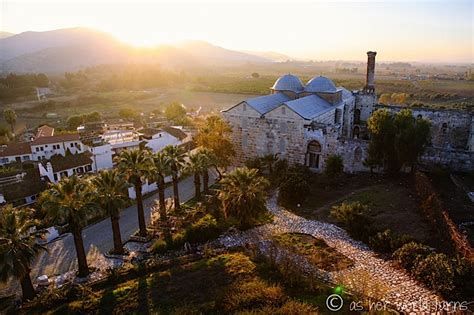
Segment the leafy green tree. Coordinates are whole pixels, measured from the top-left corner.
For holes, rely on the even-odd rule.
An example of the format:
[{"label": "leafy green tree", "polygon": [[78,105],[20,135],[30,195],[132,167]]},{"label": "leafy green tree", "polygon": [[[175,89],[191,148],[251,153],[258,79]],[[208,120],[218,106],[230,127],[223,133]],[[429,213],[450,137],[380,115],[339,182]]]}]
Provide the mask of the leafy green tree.
[{"label": "leafy green tree", "polygon": [[185,120],[186,118],[186,111],[185,107],[181,104],[177,102],[173,102],[167,106],[164,111],[164,114],[167,119],[175,124],[179,124]]},{"label": "leafy green tree", "polygon": [[153,155],[154,167],[155,174],[158,187],[159,200],[160,212],[160,219],[164,221],[166,218],[166,213],[165,190],[165,177],[171,174],[171,169],[169,160],[166,155],[162,152],[158,152]]},{"label": "leafy green tree", "polygon": [[214,154],[216,170],[220,175],[219,167],[225,169],[230,166],[232,157],[236,154],[230,136],[232,129],[227,122],[226,122],[221,118],[217,116],[208,116],[206,119],[202,127],[198,131],[194,139],[198,146],[208,149]]},{"label": "leafy green tree", "polygon": [[254,220],[267,211],[265,203],[266,189],[270,184],[266,179],[259,175],[257,170],[244,167],[242,168],[237,168],[226,175],[220,182],[221,186],[219,190],[218,197],[221,202],[223,211],[226,217],[232,217],[238,220],[244,226],[250,226]]},{"label": "leafy green tree", "polygon": [[69,116],[67,120],[67,129],[70,130],[76,130],[79,126],[83,124],[84,120],[82,115],[71,115],[73,116]]},{"label": "leafy green tree", "polygon": [[122,175],[115,169],[113,170],[104,170],[98,173],[92,180],[95,190],[95,199],[98,204],[110,217],[113,234],[114,248],[113,253],[118,254],[123,254],[124,252],[121,236],[119,220],[121,211],[126,205],[129,198],[127,190],[128,186]]},{"label": "leafy green tree", "polygon": [[86,122],[97,122],[102,121],[102,116],[99,112],[95,111],[88,114],[83,115],[83,121]]},{"label": "leafy green tree", "polygon": [[3,112],[4,117],[5,121],[9,124],[11,128],[11,132],[14,133],[14,127],[16,123],[17,119],[17,115],[15,111],[11,109],[5,109]]},{"label": "leafy green tree", "polygon": [[143,183],[147,180],[153,178],[154,165],[153,160],[149,152],[150,151],[137,149],[135,150],[125,150],[120,153],[121,154],[114,159],[120,173],[124,175],[127,181],[134,187],[136,195],[136,201],[139,225],[139,235],[143,237],[147,236],[146,222],[144,212],[142,190]]},{"label": "leafy green tree", "polygon": [[377,166],[383,166],[385,170],[392,172],[398,171],[405,166],[409,166],[413,170],[419,156],[422,155],[426,146],[429,142],[430,132],[430,123],[424,118],[414,119],[410,109],[402,109],[399,113],[393,114],[385,109],[381,109],[374,112],[368,121],[368,128],[371,134],[371,138],[368,150],[368,158],[366,164],[372,167]]},{"label": "leafy green tree", "polygon": [[7,126],[1,125],[0,126],[0,145],[3,145],[8,143],[13,139],[12,135],[10,131]]},{"label": "leafy green tree", "polygon": [[122,108],[121,110],[120,108],[119,115],[120,117],[127,120],[136,119],[134,118],[138,117],[138,113],[133,109],[129,108]]},{"label": "leafy green tree", "polygon": [[185,164],[185,157],[186,155],[184,151],[181,147],[177,146],[167,145],[162,151],[168,159],[171,171],[173,190],[174,202],[175,210],[178,210],[180,208],[179,191],[178,185],[179,181],[179,174],[182,170]]},{"label": "leafy green tree", "polygon": [[32,219],[32,210],[28,208],[22,208],[18,209],[14,208],[10,205],[7,205],[0,209],[0,280],[4,282],[8,281],[11,276],[19,280],[21,285],[23,300],[29,300],[35,297],[36,293],[33,286],[30,275],[31,265],[40,250],[46,250],[36,242],[38,237],[42,236],[40,231],[34,231],[34,227],[39,223]]},{"label": "leafy green tree", "polygon": [[342,157],[339,155],[331,155],[327,158],[326,162],[325,169],[324,171],[327,176],[331,178],[335,177],[341,174],[342,174],[344,168],[343,161]]},{"label": "leafy green tree", "polygon": [[47,190],[42,193],[40,199],[40,203],[42,207],[46,212],[46,217],[51,223],[60,225],[66,223],[73,236],[78,262],[79,276],[84,277],[89,274],[89,270],[82,235],[82,229],[86,226],[88,214],[99,208],[94,201],[94,193],[89,182],[74,175],[68,178],[64,178],[58,183],[53,185]]}]

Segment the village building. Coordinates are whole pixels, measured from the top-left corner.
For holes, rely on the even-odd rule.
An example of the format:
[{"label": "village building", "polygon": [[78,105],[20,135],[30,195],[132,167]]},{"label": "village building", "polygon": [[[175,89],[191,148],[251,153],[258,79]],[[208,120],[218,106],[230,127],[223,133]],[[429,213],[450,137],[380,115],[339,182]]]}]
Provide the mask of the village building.
[{"label": "village building", "polygon": [[[369,139],[366,123],[373,112],[379,108],[386,108],[391,111],[399,111],[400,107],[378,105],[375,90],[375,60],[376,52],[368,52],[366,83],[365,87],[357,91],[350,91],[343,87],[335,85],[329,78],[322,76],[315,76],[304,85],[296,75],[287,74],[279,78],[271,88],[269,95],[252,98],[241,102],[223,111],[222,115],[232,128],[232,138],[236,151],[236,163],[241,164],[248,159],[269,154],[275,154],[293,164],[299,163],[307,166],[313,171],[318,172],[324,169],[327,158],[331,155],[340,155],[343,159],[345,172],[368,171],[363,162],[366,158]],[[474,122],[472,114],[462,111],[412,108],[414,117],[425,117],[431,122],[431,142],[420,161],[429,166],[437,164],[448,166],[456,170],[474,170],[473,134]]]}]

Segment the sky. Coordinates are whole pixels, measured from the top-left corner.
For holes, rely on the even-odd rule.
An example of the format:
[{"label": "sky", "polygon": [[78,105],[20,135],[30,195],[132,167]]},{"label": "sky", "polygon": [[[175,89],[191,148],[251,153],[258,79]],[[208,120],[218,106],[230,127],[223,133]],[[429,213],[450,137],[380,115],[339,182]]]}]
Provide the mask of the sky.
[{"label": "sky", "polygon": [[0,0],[0,30],[16,33],[27,31],[42,31],[80,26],[94,28],[111,33],[121,40],[135,45],[148,46],[175,42],[188,39],[203,40],[229,49],[279,52],[295,57],[319,60],[365,60],[367,50],[378,51],[377,58],[382,61],[474,62],[474,0],[402,1],[360,1],[276,0],[204,1],[176,0],[152,1],[70,0],[52,1]]}]

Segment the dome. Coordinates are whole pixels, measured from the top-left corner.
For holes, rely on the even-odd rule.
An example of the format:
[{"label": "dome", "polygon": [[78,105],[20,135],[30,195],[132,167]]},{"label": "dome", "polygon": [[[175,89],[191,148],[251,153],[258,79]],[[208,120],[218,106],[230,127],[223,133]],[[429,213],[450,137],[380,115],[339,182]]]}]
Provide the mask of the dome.
[{"label": "dome", "polygon": [[303,85],[300,79],[296,76],[290,74],[286,74],[286,75],[281,76],[275,83],[272,88],[273,90],[280,91],[290,91],[298,93],[303,91],[304,89]]},{"label": "dome", "polygon": [[317,76],[319,77],[314,77],[306,83],[305,90],[307,92],[311,92],[315,93],[320,92],[333,93],[337,91],[337,89],[335,85],[331,80],[326,77],[322,76]]}]

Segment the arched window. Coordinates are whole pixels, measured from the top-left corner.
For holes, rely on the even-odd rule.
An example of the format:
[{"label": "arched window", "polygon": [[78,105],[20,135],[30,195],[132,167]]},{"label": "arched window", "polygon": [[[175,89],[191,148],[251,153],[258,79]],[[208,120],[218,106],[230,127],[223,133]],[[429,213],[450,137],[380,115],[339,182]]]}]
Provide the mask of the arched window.
[{"label": "arched window", "polygon": [[360,124],[360,119],[361,113],[360,109],[355,109],[354,114],[354,124]]},{"label": "arched window", "polygon": [[281,111],[282,115],[286,115],[286,108],[283,106],[281,109]]},{"label": "arched window", "polygon": [[242,129],[246,129],[248,128],[248,124],[247,119],[246,117],[242,117],[241,125]]},{"label": "arched window", "polygon": [[287,133],[288,131],[288,126],[287,122],[280,122],[280,132],[283,133]]},{"label": "arched window", "polygon": [[247,110],[247,106],[244,102],[243,107],[243,111],[246,111]]},{"label": "arched window", "polygon": [[341,117],[341,113],[342,113],[341,109],[336,109],[335,112],[335,119],[334,123],[336,124],[340,123]]},{"label": "arched window", "polygon": [[446,134],[447,133],[448,125],[447,123],[443,123],[442,125],[442,129],[441,130],[443,134]]},{"label": "arched window", "polygon": [[355,126],[353,130],[353,138],[355,139],[359,139],[360,133],[360,128],[357,126]]},{"label": "arched window", "polygon": [[421,113],[420,115],[419,113],[417,116],[417,119],[421,119],[422,117]]},{"label": "arched window", "polygon": [[245,148],[247,147],[248,143],[248,137],[246,133],[245,132],[242,136],[242,147]]},{"label": "arched window", "polygon": [[311,141],[308,145],[307,147],[306,160],[306,165],[310,168],[319,168],[319,163],[321,151],[321,146],[319,142],[315,141]]},{"label": "arched window", "polygon": [[280,138],[279,147],[280,154],[284,154],[286,150],[286,142],[284,138]]}]

